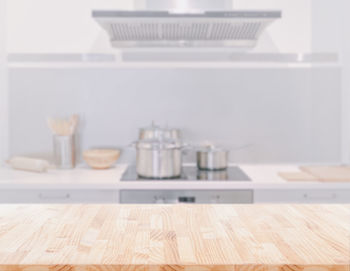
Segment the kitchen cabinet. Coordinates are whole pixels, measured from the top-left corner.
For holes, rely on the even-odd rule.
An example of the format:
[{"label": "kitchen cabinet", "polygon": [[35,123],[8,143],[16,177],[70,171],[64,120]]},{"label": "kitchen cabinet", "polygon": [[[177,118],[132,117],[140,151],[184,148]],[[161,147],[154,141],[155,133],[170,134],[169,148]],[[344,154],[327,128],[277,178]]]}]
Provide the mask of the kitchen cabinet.
[{"label": "kitchen cabinet", "polygon": [[290,189],[286,188],[274,189],[242,189],[220,190],[211,189],[201,190],[150,190],[120,189],[122,190],[116,189],[0,189],[0,203],[67,203],[107,203],[138,204],[142,203],[147,204],[174,204],[178,203],[221,204],[272,203],[270,204],[287,203],[324,204],[329,204],[350,203],[350,189],[339,190],[335,189],[326,190],[324,189]]},{"label": "kitchen cabinet", "polygon": [[332,190],[302,189],[284,189],[264,190],[255,190],[254,197],[254,202],[257,203],[350,203],[350,190]]},{"label": "kitchen cabinet", "polygon": [[118,195],[117,190],[75,190],[61,189],[57,190],[51,189],[40,189],[34,190],[28,189],[24,190],[18,189],[20,190],[0,190],[0,203],[118,203]]}]

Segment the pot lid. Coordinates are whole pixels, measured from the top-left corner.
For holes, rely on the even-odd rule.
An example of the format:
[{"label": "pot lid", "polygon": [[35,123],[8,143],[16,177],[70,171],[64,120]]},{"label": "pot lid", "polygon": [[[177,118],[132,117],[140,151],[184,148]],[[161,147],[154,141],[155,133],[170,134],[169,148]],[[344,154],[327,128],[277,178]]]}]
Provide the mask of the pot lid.
[{"label": "pot lid", "polygon": [[152,125],[148,127],[140,128],[139,131],[139,140],[151,139],[164,140],[168,139],[171,140],[181,141],[181,131],[178,129],[174,128],[170,128],[167,126],[163,128],[163,127],[157,125],[153,122],[152,121]]},{"label": "pot lid", "polygon": [[152,124],[150,126],[146,127],[143,127],[139,129],[142,131],[154,131],[158,132],[159,130],[159,132],[170,131],[176,131],[179,129],[175,128],[169,128],[168,126],[164,127],[159,126],[161,125],[154,124],[156,123],[152,121]]},{"label": "pot lid", "polygon": [[146,127],[140,128],[140,130],[162,130],[160,126],[155,124],[155,123],[156,122],[152,121],[151,125]]},{"label": "pot lid", "polygon": [[213,145],[203,145],[198,147],[198,151],[203,152],[224,152],[228,151],[228,150],[222,147],[217,146]]},{"label": "pot lid", "polygon": [[159,150],[168,149],[174,149],[182,147],[180,143],[173,140],[163,139],[159,140],[155,139],[146,139],[144,140],[140,140],[136,142],[136,148],[145,149]]}]

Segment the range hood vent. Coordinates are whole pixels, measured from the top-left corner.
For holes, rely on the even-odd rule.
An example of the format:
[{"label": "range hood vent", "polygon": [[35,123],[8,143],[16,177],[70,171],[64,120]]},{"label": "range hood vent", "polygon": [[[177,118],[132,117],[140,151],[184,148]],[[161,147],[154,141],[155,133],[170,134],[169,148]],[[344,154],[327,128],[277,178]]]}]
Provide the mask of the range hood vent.
[{"label": "range hood vent", "polygon": [[255,47],[260,35],[267,26],[275,20],[281,18],[281,11],[191,11],[187,12],[179,11],[150,11],[146,10],[138,11],[104,11],[98,10],[93,12],[92,16],[108,33],[113,47],[123,48],[138,47]]}]

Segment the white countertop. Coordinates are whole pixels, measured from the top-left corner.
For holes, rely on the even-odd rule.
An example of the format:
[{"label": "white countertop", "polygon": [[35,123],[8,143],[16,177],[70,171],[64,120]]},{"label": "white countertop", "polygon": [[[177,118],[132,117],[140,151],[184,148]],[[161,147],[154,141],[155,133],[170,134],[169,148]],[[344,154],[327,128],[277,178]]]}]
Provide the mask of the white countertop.
[{"label": "white countertop", "polygon": [[92,170],[84,166],[80,166],[73,170],[51,170],[46,173],[35,173],[15,170],[8,168],[0,168],[0,189],[4,190],[7,189],[89,189],[97,190],[114,189],[118,190],[127,189],[205,189],[211,190],[216,189],[317,189],[350,189],[350,183],[324,183],[307,181],[303,182],[288,182],[280,177],[277,172],[292,172],[299,171],[298,166],[294,165],[238,165],[250,178],[252,181],[171,181],[129,181],[123,182],[119,180],[128,166],[125,164],[118,164],[113,168],[106,170]]}]

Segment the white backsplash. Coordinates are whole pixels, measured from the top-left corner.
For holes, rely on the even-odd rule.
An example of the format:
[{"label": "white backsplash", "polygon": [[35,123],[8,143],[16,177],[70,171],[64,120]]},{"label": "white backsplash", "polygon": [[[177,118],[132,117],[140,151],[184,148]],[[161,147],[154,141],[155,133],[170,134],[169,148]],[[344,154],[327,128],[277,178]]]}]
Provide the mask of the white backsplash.
[{"label": "white backsplash", "polygon": [[[46,117],[68,115],[76,112],[83,118],[79,132],[79,150],[97,146],[117,146],[125,148],[121,161],[133,161],[134,153],[127,145],[137,139],[138,128],[150,124],[152,120],[160,124],[181,128],[186,141],[191,142],[209,140],[232,149],[249,143],[251,147],[231,153],[231,161],[252,163],[293,162],[338,162],[341,156],[341,119],[340,115],[341,93],[341,72],[339,68],[255,68],[246,69],[234,68],[211,69],[207,68],[191,69],[157,68],[83,68],[11,68],[10,73],[10,151],[11,155],[34,154],[38,156],[48,156],[51,151],[51,136],[46,125]],[[193,161],[193,155],[185,159]]]}]

